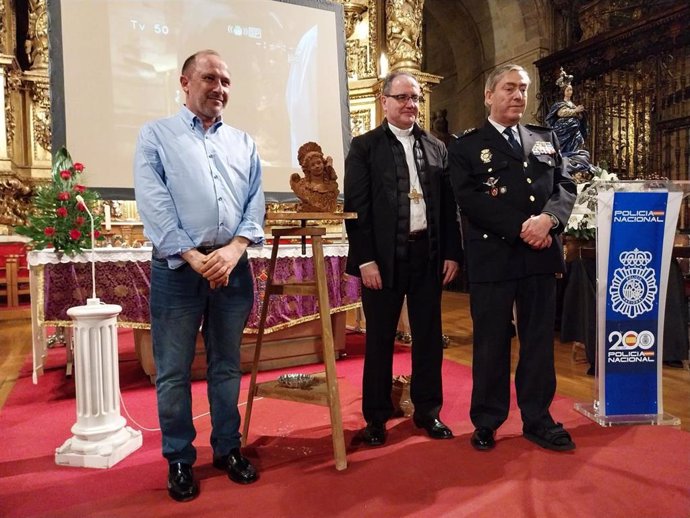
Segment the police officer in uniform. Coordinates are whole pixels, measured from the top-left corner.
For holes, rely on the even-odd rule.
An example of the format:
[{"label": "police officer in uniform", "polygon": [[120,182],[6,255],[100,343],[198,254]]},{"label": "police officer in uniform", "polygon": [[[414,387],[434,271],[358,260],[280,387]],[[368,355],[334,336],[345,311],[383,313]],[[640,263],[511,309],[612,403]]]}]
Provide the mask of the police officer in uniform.
[{"label": "police officer in uniform", "polygon": [[470,130],[452,142],[449,148],[450,171],[455,197],[465,221],[464,243],[473,323],[473,388],[470,415],[475,428],[470,442],[477,450],[491,450],[495,445],[495,433],[508,416],[510,400],[510,372],[512,323],[514,316],[520,345],[520,355],[515,377],[518,405],[522,416],[524,437],[546,448],[559,451],[571,450],[576,447],[568,432],[552,418],[549,410],[556,388],[553,348],[556,301],[556,274],[565,270],[560,236],[572,210],[576,195],[576,185],[563,168],[557,138],[550,128],[519,124],[525,109],[530,80],[526,71],[518,65],[509,64],[498,67],[488,77],[485,89],[485,104],[491,112],[483,127]]}]

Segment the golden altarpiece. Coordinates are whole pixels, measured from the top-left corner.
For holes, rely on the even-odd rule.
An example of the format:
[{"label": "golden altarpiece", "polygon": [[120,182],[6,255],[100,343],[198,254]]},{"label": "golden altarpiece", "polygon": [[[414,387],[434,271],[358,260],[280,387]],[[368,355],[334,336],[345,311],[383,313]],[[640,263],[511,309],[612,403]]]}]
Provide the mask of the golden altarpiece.
[{"label": "golden altarpiece", "polygon": [[[0,106],[5,117],[0,117],[0,234],[12,233],[12,227],[25,222],[34,186],[49,179],[51,160],[51,120],[50,107],[47,0],[0,0]],[[427,128],[429,124],[431,90],[443,78],[424,72],[421,67],[423,54],[422,37],[424,0],[332,0],[343,5],[351,126],[353,137],[376,127],[383,117],[378,99],[383,78],[388,71],[407,70],[418,78],[426,100],[420,108],[420,123]],[[135,202],[121,202],[113,206],[113,221],[136,219]],[[123,232],[123,244],[140,237],[141,230],[136,227],[125,227],[128,233]],[[273,211],[286,210],[281,204],[270,204],[268,208]]]}]

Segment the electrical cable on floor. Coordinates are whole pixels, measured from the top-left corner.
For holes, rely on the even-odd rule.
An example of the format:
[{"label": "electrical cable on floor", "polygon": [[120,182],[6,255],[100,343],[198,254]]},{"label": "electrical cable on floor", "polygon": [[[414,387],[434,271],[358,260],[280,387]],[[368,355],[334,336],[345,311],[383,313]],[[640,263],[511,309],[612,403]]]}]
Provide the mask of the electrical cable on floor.
[{"label": "electrical cable on floor", "polygon": [[[123,396],[121,391],[119,391],[119,397],[121,404],[123,410],[129,421],[141,430],[146,431],[152,432],[156,432],[162,430],[159,428],[148,428],[143,426],[133,418],[127,409]],[[194,421],[206,416],[210,415],[210,411],[196,416],[193,416],[192,420]],[[238,407],[246,406],[246,402],[238,403]],[[263,399],[263,397],[255,397],[253,401],[257,401]]]}]

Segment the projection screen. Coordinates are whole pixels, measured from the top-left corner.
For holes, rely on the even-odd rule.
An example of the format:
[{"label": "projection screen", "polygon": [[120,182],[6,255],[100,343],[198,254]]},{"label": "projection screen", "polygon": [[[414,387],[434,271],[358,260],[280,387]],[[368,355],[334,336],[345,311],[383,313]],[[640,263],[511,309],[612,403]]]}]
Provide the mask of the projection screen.
[{"label": "projection screen", "polygon": [[187,56],[207,47],[218,51],[229,65],[232,81],[229,103],[223,115],[226,122],[249,133],[255,139],[262,161],[264,185],[268,200],[290,198],[289,174],[300,171],[296,156],[298,147],[306,141],[317,141],[332,158],[341,183],[350,136],[342,5],[320,0],[61,0],[49,2],[53,149],[65,145],[75,159],[87,165],[86,183],[110,199],[133,199],[132,160],[139,128],[147,121],[176,113],[185,100],[179,84],[179,70]]}]

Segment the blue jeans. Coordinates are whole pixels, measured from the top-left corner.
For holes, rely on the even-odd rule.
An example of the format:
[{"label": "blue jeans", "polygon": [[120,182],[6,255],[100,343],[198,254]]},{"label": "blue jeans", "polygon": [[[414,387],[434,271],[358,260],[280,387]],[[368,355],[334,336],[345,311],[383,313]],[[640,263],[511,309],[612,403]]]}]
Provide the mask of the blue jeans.
[{"label": "blue jeans", "polygon": [[196,434],[192,418],[191,383],[191,366],[194,358],[197,333],[201,325],[207,356],[207,389],[211,415],[212,432],[210,440],[214,455],[225,455],[240,445],[240,414],[237,406],[241,379],[240,362],[240,346],[244,327],[253,303],[254,292],[249,263],[245,254],[231,274],[228,286],[211,290],[208,281],[186,264],[175,270],[169,269],[166,261],[153,259],[151,271],[150,305],[153,352],[157,372],[156,385],[159,420],[162,432],[162,453],[169,463],[180,462],[192,464],[196,461],[196,450],[192,444]]}]

